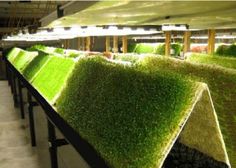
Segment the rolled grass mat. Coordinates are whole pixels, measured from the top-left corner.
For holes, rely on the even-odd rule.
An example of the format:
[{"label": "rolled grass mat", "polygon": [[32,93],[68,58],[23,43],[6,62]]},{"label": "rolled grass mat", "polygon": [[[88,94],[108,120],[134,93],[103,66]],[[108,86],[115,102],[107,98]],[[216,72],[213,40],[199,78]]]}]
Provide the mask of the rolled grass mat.
[{"label": "rolled grass mat", "polygon": [[41,69],[34,78],[32,82],[32,84],[47,100],[51,103],[53,103],[53,99],[59,94],[69,75],[74,66],[75,63],[73,59],[54,56],[50,56],[47,61],[45,65]]},{"label": "rolled grass mat", "polygon": [[140,68],[154,74],[158,74],[160,70],[169,72],[176,73],[185,77],[188,76],[195,80],[203,82],[207,84],[211,93],[212,98],[216,112],[217,113],[221,129],[226,146],[229,157],[230,162],[232,167],[236,167],[236,153],[235,155],[236,147],[236,135],[235,137],[236,123],[235,117],[236,115],[236,108],[235,104],[236,100],[236,75],[235,71],[230,69],[217,66],[213,66],[202,64],[197,64],[164,57],[147,57],[139,64],[142,64]]},{"label": "rolled grass mat", "polygon": [[[56,101],[56,110],[85,140],[89,142],[107,163],[111,167],[129,167],[146,168],[161,167],[165,159],[178,136],[183,134],[183,140],[186,134],[187,127],[181,132],[185,124],[190,117],[194,108],[201,99],[204,92],[210,98],[206,84],[191,81],[187,78],[172,73],[162,72],[155,74],[150,73],[131,67],[111,63],[99,57],[92,58],[82,58],[76,65],[60,95]],[[219,158],[227,163],[227,157],[215,115],[211,102],[210,107],[212,110],[210,114],[210,119],[216,119],[213,122],[212,132],[218,145],[219,154]],[[202,123],[202,127],[206,126],[209,129],[207,124]],[[207,150],[204,145],[201,150]]]},{"label": "rolled grass mat", "polygon": [[208,64],[212,65],[221,66],[227,68],[231,68],[236,70],[236,58],[232,57],[226,57],[214,55],[200,54],[193,54],[189,56],[187,60],[191,62],[200,63]]}]

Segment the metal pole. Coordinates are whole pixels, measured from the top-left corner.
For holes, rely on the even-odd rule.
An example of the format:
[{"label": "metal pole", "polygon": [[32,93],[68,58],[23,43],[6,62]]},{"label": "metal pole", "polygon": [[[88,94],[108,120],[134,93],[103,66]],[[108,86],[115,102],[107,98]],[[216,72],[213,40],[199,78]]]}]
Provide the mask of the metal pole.
[{"label": "metal pole", "polygon": [[24,111],[24,103],[22,93],[22,85],[19,79],[18,80],[18,84],[19,98],[20,105],[21,117],[23,120],[25,118]]},{"label": "metal pole", "polygon": [[55,128],[53,124],[47,119],[48,125],[48,134],[49,150],[51,162],[51,168],[58,168],[58,164],[57,151],[57,147],[53,144],[55,144],[56,138]]},{"label": "metal pole", "polygon": [[17,93],[16,84],[16,80],[14,75],[12,72],[12,83],[13,97],[14,103],[14,107],[17,107],[18,105]]},{"label": "metal pole", "polygon": [[36,104],[37,106],[37,103],[32,101],[32,97],[30,93],[28,91],[27,94],[28,92],[27,96],[28,100],[28,104],[29,120],[30,130],[31,140],[31,144],[32,146],[36,146],[36,139],[35,130],[34,117],[34,113],[33,108]]}]

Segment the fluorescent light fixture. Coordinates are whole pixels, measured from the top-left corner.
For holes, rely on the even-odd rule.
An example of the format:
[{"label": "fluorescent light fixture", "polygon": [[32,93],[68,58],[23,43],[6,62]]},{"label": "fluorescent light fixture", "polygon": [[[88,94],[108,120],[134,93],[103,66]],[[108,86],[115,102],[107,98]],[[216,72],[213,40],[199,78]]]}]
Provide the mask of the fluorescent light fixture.
[{"label": "fluorescent light fixture", "polygon": [[189,38],[194,39],[208,39],[208,36],[192,36]]},{"label": "fluorescent light fixture", "polygon": [[162,31],[186,31],[187,29],[187,25],[169,25],[163,24],[162,27]]},{"label": "fluorescent light fixture", "polygon": [[163,36],[134,36],[136,37],[132,37],[131,39],[138,40],[151,40],[154,39],[152,40],[159,39],[165,39],[165,37]]},{"label": "fluorescent light fixture", "polygon": [[[236,39],[236,36],[230,35],[224,35],[222,36],[217,36],[214,38],[219,39]],[[191,39],[208,39],[208,36],[191,36]]]},{"label": "fluorescent light fixture", "polygon": [[18,35],[10,36],[2,40],[9,41],[39,41],[69,39],[71,39],[77,37],[98,36],[114,36],[135,35],[144,35],[160,33],[160,31],[159,30],[154,28],[146,29],[140,27],[140,28],[121,27],[113,26],[104,27],[100,26],[88,26],[84,27],[76,26],[75,27],[71,27],[67,28],[59,27],[48,30],[44,29],[39,29],[35,34],[31,34],[27,33],[25,34],[19,33]]}]

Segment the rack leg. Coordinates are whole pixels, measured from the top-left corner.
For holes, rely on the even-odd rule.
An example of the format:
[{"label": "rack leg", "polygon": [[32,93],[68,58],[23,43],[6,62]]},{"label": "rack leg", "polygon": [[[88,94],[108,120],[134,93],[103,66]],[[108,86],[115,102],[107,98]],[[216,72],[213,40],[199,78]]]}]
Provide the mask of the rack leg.
[{"label": "rack leg", "polygon": [[54,126],[49,120],[47,120],[48,122],[48,134],[49,150],[51,162],[51,168],[58,168],[58,164],[57,151],[57,147],[54,145],[56,141],[55,127]]},{"label": "rack leg", "polygon": [[30,130],[31,140],[31,144],[32,146],[36,146],[36,140],[35,129],[34,118],[34,114],[33,107],[38,105],[37,102],[33,102],[32,99],[32,97],[30,93],[28,92],[27,96],[28,100],[28,104],[29,120]]},{"label": "rack leg", "polygon": [[22,93],[22,85],[20,81],[18,79],[18,86],[19,98],[20,104],[21,118],[24,119],[25,117],[24,109],[24,105]]},{"label": "rack leg", "polygon": [[17,93],[16,86],[16,80],[14,75],[12,73],[12,83],[13,97],[14,103],[14,107],[17,107],[18,105]]},{"label": "rack leg", "polygon": [[11,70],[9,70],[9,82],[11,90],[12,95],[13,93],[13,76]]},{"label": "rack leg", "polygon": [[6,72],[6,78],[8,82],[8,85],[10,85],[9,72],[8,66],[4,60],[5,64],[5,66],[6,70],[5,68]]}]

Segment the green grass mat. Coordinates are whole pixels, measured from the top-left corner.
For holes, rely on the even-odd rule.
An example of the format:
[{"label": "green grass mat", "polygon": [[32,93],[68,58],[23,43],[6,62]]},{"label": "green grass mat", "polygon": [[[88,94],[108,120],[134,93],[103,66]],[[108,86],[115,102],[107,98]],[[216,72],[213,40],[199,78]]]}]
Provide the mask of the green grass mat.
[{"label": "green grass mat", "polygon": [[141,60],[141,56],[139,55],[135,55],[131,54],[133,55],[129,54],[115,54],[113,57],[114,60],[124,61],[128,61],[132,63],[134,63],[138,61],[140,58]]},{"label": "green grass mat", "polygon": [[42,45],[35,45],[28,49],[30,51],[40,51],[45,53],[48,54],[57,55],[55,56],[69,57],[74,58],[85,55],[85,52],[77,51],[78,50],[67,49],[52,47],[50,47]]},{"label": "green grass mat", "polygon": [[153,43],[155,44],[149,43],[138,43],[135,48],[135,52],[140,54],[143,53],[154,53],[155,51],[156,45],[158,44]]},{"label": "green grass mat", "polygon": [[15,58],[19,53],[19,52],[24,51],[22,49],[14,47],[15,48],[10,49],[12,50],[7,54],[7,59],[12,63]]},{"label": "green grass mat", "polygon": [[232,57],[236,57],[236,46],[235,44],[227,45],[223,44],[219,46],[218,47],[216,50],[215,54],[219,55],[220,56]]},{"label": "green grass mat", "polygon": [[36,57],[37,57],[38,53],[39,52],[30,52],[22,50],[18,52],[18,53],[12,61],[13,62],[11,62],[16,69],[22,73],[22,72],[32,60]]},{"label": "green grass mat", "polygon": [[160,166],[161,161],[165,155],[165,150],[174,132],[180,128],[180,122],[191,104],[194,96],[195,96],[196,84],[185,78],[176,74],[160,72],[154,75],[136,70],[135,68],[111,63],[99,57],[93,58],[83,58],[77,63],[62,92],[56,103],[56,107],[59,114],[85,139],[95,148],[111,167],[120,168],[128,168],[132,167],[141,168],[148,168]]},{"label": "green grass mat", "polygon": [[52,56],[38,73],[32,82],[32,84],[47,100],[51,103],[53,102],[53,98],[59,94],[61,90],[65,83],[65,82],[74,66],[74,60],[69,58],[64,58],[60,57]]},{"label": "green grass mat", "polygon": [[32,60],[25,68],[22,72],[22,73],[27,80],[31,82],[40,70],[46,63],[49,60],[50,56],[45,54],[41,54],[39,55]]},{"label": "green grass mat", "polygon": [[204,54],[192,54],[187,60],[192,62],[208,64],[216,65],[221,66],[227,68],[229,68],[236,69],[236,58],[230,57],[217,56],[213,55],[215,56]]},{"label": "green grass mat", "polygon": [[[153,53],[154,54],[164,55],[165,53],[165,44],[157,43],[132,43],[134,44],[129,44],[128,47],[128,52],[136,53],[141,54],[149,53],[149,54]],[[182,46],[178,43],[172,43],[171,46],[171,50],[172,48],[174,52],[173,55],[179,55],[182,49]]]},{"label": "green grass mat", "polygon": [[235,106],[236,98],[236,71],[218,66],[212,66],[201,64],[196,64],[178,60],[168,58],[160,57],[146,57],[141,63],[141,69],[145,69],[145,70],[154,74],[159,75],[159,71],[162,70],[173,73],[175,72],[184,76],[188,76],[199,81],[203,82],[208,84],[212,97],[216,112],[217,113],[221,129],[223,134],[224,140],[226,144],[227,150],[232,167],[236,167],[236,136],[235,132],[236,128],[236,123],[235,119],[236,115],[236,104]]},{"label": "green grass mat", "polygon": [[59,56],[63,57],[65,56],[64,53],[64,49],[52,47],[50,47],[42,45],[35,45],[27,49],[29,51],[37,51],[43,54],[51,54],[55,56]]}]

